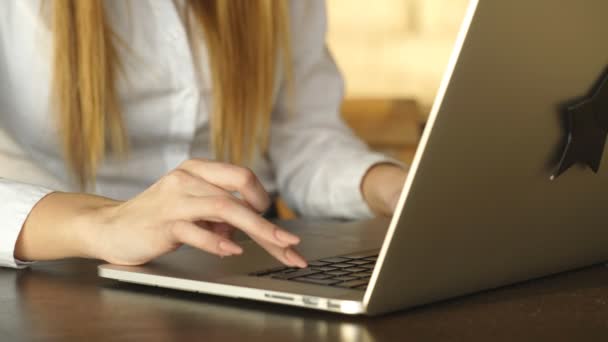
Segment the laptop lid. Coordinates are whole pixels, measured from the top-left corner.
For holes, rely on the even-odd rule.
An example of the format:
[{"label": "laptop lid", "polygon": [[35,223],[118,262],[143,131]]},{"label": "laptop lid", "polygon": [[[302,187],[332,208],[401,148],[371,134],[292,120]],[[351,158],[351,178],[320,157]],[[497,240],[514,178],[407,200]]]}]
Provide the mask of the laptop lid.
[{"label": "laptop lid", "polygon": [[605,151],[601,150],[604,161],[596,175],[588,166],[575,165],[552,181],[568,140],[568,130],[595,124],[581,123],[568,110],[595,90],[608,65],[608,26],[605,20],[608,4],[605,0],[557,2],[550,0],[518,0],[506,1],[472,0],[460,35],[417,152],[396,213],[386,238],[364,301],[370,314],[416,305],[579,267],[608,260],[608,163]]}]

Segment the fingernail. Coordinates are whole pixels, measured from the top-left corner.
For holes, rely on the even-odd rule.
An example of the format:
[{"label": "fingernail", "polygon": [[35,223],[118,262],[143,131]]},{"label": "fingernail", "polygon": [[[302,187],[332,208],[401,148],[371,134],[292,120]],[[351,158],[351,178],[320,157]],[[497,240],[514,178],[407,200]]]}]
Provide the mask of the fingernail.
[{"label": "fingernail", "polygon": [[290,249],[287,249],[285,253],[287,259],[297,266],[301,268],[306,268],[308,265],[306,261],[299,255],[294,251]]},{"label": "fingernail", "polygon": [[243,251],[241,247],[231,242],[227,241],[220,241],[219,246],[220,250],[231,254],[241,254]]},{"label": "fingernail", "polygon": [[281,229],[275,229],[275,237],[279,240],[286,243],[291,244],[298,244],[300,243],[300,239],[299,237],[285,231]]}]

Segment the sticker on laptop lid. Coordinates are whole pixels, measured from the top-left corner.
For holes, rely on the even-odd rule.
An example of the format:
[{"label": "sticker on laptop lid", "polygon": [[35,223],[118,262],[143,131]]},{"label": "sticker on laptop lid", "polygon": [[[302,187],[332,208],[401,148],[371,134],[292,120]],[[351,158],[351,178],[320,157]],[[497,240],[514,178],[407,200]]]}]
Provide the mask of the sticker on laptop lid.
[{"label": "sticker on laptop lid", "polygon": [[587,166],[596,173],[599,171],[600,166],[608,133],[608,69],[606,69],[590,93],[586,96],[566,106],[565,111],[567,130],[566,143],[557,167],[549,179],[553,180],[557,178],[574,165],[579,164]]}]

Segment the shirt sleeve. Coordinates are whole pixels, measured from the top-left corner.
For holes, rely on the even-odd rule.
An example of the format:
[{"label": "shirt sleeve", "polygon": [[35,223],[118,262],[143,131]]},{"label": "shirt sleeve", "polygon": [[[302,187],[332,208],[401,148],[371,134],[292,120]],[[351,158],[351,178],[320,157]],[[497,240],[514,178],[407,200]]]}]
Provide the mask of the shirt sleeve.
[{"label": "shirt sleeve", "polygon": [[0,267],[22,268],[29,265],[14,258],[14,254],[15,244],[25,221],[32,209],[41,199],[53,190],[42,187],[0,178]]},{"label": "shirt sleeve", "polygon": [[339,111],[344,91],[343,79],[325,44],[326,24],[325,2],[321,0],[291,1],[291,29],[292,39],[294,96],[290,98],[285,84],[281,84],[274,110],[269,151],[269,156],[273,166],[280,193],[290,207],[301,215],[316,217],[333,217],[350,219],[371,217],[372,213],[362,195],[360,188],[362,178],[372,165],[385,162],[399,163],[379,153],[373,152],[351,132],[342,120]]}]

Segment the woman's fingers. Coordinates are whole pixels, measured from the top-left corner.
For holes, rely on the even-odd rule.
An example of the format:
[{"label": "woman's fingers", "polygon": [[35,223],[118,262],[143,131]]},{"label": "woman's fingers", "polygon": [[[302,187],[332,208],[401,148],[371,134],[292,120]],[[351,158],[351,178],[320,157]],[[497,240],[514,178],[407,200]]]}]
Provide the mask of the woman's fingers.
[{"label": "woman's fingers", "polygon": [[[225,224],[219,224],[212,228],[212,224],[199,223],[195,224],[188,221],[176,221],[170,228],[170,234],[176,242],[189,245],[207,252],[221,256],[226,256],[239,255],[243,253],[243,249],[227,237],[221,235],[222,230],[225,232],[231,228]],[[257,237],[252,238],[270,254],[283,263],[288,266],[305,268],[307,264],[304,258],[291,247],[282,248]],[[220,231],[219,235],[213,231]]]},{"label": "woman's fingers", "polygon": [[270,206],[271,202],[270,197],[256,176],[251,170],[233,165],[200,159],[194,159],[181,163],[180,168],[214,185],[226,190],[239,192],[243,197],[246,202],[259,212],[263,212]]},{"label": "woman's fingers", "polygon": [[231,193],[221,188],[210,183],[186,170],[178,169],[173,171],[172,172],[172,176],[179,179],[171,183],[172,186],[189,195],[202,197],[209,196],[220,196],[233,197],[246,206],[250,207],[255,210],[251,205],[243,200],[236,197]]},{"label": "woman's fingers", "polygon": [[266,250],[270,254],[287,266],[304,268],[307,267],[307,263],[305,259],[296,251],[292,247],[282,248],[268,243],[268,242],[261,240],[252,237],[252,239]]},{"label": "woman's fingers", "polygon": [[225,238],[232,240],[234,234],[235,228],[228,224],[221,222],[211,222],[199,220],[194,223],[204,229],[206,229]]},{"label": "woman's fingers", "polygon": [[[301,267],[303,268],[307,266],[305,259],[296,251],[290,247],[282,248],[272,244],[264,240],[256,238],[251,238],[270,254],[287,266],[296,267]],[[224,223],[199,221],[195,224],[201,229],[204,229],[213,233],[224,239],[232,241],[232,233],[234,232],[235,228],[228,224]]]},{"label": "woman's fingers", "polygon": [[242,248],[230,240],[220,236],[206,229],[204,229],[193,223],[186,221],[176,221],[170,228],[170,233],[175,240],[180,243],[189,245],[213,254],[224,256],[239,255],[243,252]]},{"label": "woman's fingers", "polygon": [[164,187],[164,191],[166,191],[180,195],[180,196],[184,194],[201,197],[210,196],[221,196],[232,197],[236,199],[242,204],[255,210],[257,210],[245,201],[236,197],[231,193],[217,186],[210,183],[196,175],[193,174],[189,171],[182,169],[173,170],[163,178],[162,187]]},{"label": "woman's fingers", "polygon": [[220,222],[209,222],[208,225],[209,226],[209,230],[227,239],[233,240],[233,237],[235,229],[234,227],[228,224]]},{"label": "woman's fingers", "polygon": [[[266,250],[273,256],[286,265],[294,267],[301,267],[303,268],[307,266],[305,259],[291,247],[282,248],[261,239],[255,238],[251,238],[257,243]],[[228,224],[215,222],[207,222],[202,224],[205,228],[226,239],[232,240],[232,236],[235,228]]]},{"label": "woman's fingers", "polygon": [[180,203],[175,203],[178,217],[184,220],[193,221],[202,220],[216,222],[223,222],[243,231],[252,238],[255,237],[273,244],[284,248],[291,245],[295,245],[300,242],[300,238],[282,229],[268,221],[252,210],[241,203],[235,197],[217,196],[199,197],[189,196]]},{"label": "woman's fingers", "polygon": [[231,195],[229,192],[219,187],[208,182],[187,170],[177,169],[172,171],[173,177],[179,178],[175,183],[176,190],[188,194],[196,196],[223,195]]},{"label": "woman's fingers", "polygon": [[[270,203],[268,195],[253,173],[246,169],[227,164],[200,160],[191,160],[184,163],[177,169],[168,174],[163,183],[164,189],[179,196],[171,202],[167,212],[169,220],[178,220],[171,230],[176,241],[193,246],[211,253],[224,256],[242,253],[242,249],[231,240],[235,228],[242,230],[275,257],[284,263],[291,266],[306,267],[306,261],[290,247],[300,242],[299,237],[282,229],[263,218],[259,213],[267,209]],[[243,196],[244,201],[235,197],[227,191],[237,191]]]}]

